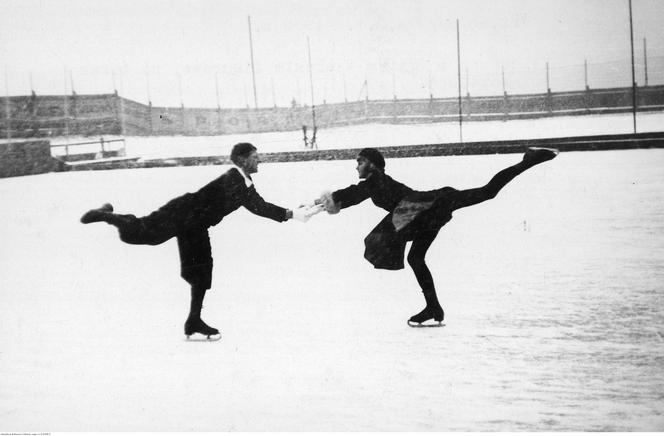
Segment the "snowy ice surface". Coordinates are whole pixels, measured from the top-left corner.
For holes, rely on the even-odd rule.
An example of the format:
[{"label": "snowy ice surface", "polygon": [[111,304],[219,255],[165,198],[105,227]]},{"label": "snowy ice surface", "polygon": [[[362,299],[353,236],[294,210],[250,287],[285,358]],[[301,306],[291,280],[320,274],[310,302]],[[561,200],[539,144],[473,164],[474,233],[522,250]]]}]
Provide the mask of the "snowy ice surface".
[{"label": "snowy ice surface", "polygon": [[[444,329],[409,329],[405,320],[422,308],[424,302],[411,271],[376,271],[363,258],[363,238],[385,213],[368,201],[335,215],[319,214],[307,223],[269,221],[241,209],[210,230],[215,266],[213,286],[206,299],[202,318],[223,332],[221,342],[186,342],[182,330],[189,303],[189,288],[180,278],[176,241],[156,246],[132,246],[120,242],[113,228],[104,224],[81,225],[78,220],[83,211],[109,201],[121,212],[146,214],[180,193],[198,188],[228,168],[219,166],[57,173],[0,180],[1,213],[0,294],[0,429],[9,431],[664,431],[664,150],[649,150],[566,153],[515,178],[494,200],[459,211],[441,231],[427,257],[447,316]],[[357,182],[353,161],[262,164],[254,181],[266,200],[292,207],[327,190]],[[445,186],[468,188],[484,184],[496,171],[521,159],[513,155],[388,159],[387,173],[419,190]]]},{"label": "snowy ice surface", "polygon": [[[619,134],[633,133],[633,119],[631,114],[558,117],[524,120],[471,122],[462,124],[463,142],[521,139],[530,139],[569,136]],[[126,137],[126,156],[146,158],[166,158],[171,157],[228,155],[233,144],[243,141],[252,142],[262,153],[305,150],[302,131],[292,131],[200,137],[179,136],[159,137]],[[459,123],[445,122],[438,123],[398,125],[386,124],[375,124],[333,128],[323,128],[318,131],[317,142],[319,149],[359,148],[459,142]],[[637,132],[661,131],[664,127],[664,112],[638,113]],[[100,151],[98,145],[71,147],[70,153]],[[68,142],[86,142],[97,139],[71,137]],[[66,143],[66,138],[54,138],[51,143],[55,145]],[[53,147],[53,154],[64,154],[64,147]],[[106,144],[106,149],[116,149],[119,143]],[[114,138],[107,135],[106,139]],[[311,130],[308,135],[311,140]]]}]

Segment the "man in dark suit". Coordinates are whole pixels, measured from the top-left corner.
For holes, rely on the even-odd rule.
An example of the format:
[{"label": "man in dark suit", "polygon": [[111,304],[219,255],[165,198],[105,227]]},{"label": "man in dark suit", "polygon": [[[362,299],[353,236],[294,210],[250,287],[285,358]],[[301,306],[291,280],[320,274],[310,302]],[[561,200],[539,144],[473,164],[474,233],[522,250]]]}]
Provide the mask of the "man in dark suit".
[{"label": "man in dark suit", "polygon": [[267,202],[257,193],[250,175],[258,171],[259,158],[255,147],[248,143],[239,143],[233,147],[230,158],[234,164],[232,168],[194,193],[187,193],[170,201],[159,209],[140,219],[133,215],[114,214],[112,205],[106,204],[99,208],[88,211],[81,218],[81,223],[105,222],[118,228],[120,239],[128,244],[158,245],[174,237],[177,238],[181,268],[181,277],[191,285],[191,303],[189,315],[184,326],[185,335],[189,336],[196,333],[215,339],[219,336],[219,331],[203,322],[200,316],[203,300],[206,292],[211,286],[213,263],[208,228],[216,225],[227,215],[243,206],[253,213],[279,222],[283,222],[293,218],[305,223],[311,215],[305,206],[292,211]]},{"label": "man in dark suit", "polygon": [[361,182],[325,195],[309,204],[322,204],[328,213],[337,213],[341,209],[355,205],[369,198],[377,206],[389,212],[365,239],[365,257],[375,268],[393,270],[403,269],[406,243],[412,241],[407,259],[421,288],[426,304],[423,310],[409,319],[409,325],[420,325],[424,322],[432,319],[440,324],[444,318],[444,312],[438,301],[433,279],[425,261],[425,255],[442,227],[452,218],[452,211],[494,198],[503,187],[518,175],[534,166],[557,157],[558,149],[528,148],[520,162],[500,171],[484,186],[472,189],[462,190],[446,187],[426,192],[416,191],[385,174],[385,160],[380,151],[368,147],[360,151],[357,158],[357,171]]}]

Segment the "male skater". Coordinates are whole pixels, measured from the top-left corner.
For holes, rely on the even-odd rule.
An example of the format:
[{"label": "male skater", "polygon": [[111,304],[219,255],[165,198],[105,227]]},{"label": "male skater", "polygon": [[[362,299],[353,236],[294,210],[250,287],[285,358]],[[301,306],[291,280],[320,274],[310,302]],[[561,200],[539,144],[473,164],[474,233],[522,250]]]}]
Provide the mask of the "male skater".
[{"label": "male skater", "polygon": [[85,224],[103,221],[118,228],[120,239],[130,244],[158,245],[174,237],[177,237],[181,268],[181,277],[191,285],[191,299],[190,312],[184,326],[185,335],[189,336],[196,333],[215,339],[220,338],[219,331],[203,322],[200,316],[203,300],[206,292],[211,286],[213,263],[208,228],[216,225],[226,216],[242,206],[255,214],[280,222],[294,218],[305,223],[310,217],[307,208],[301,207],[295,210],[289,210],[267,202],[258,194],[253,185],[251,175],[258,171],[259,158],[255,147],[249,143],[238,143],[233,147],[230,157],[234,164],[232,168],[194,193],[187,193],[170,201],[159,209],[144,217],[138,218],[133,215],[122,215],[114,213],[112,205],[106,204],[99,208],[90,210],[81,217],[80,221]]},{"label": "male skater", "polygon": [[438,301],[432,276],[425,262],[425,255],[440,230],[452,217],[452,211],[493,199],[505,185],[522,172],[538,164],[554,158],[558,153],[557,149],[529,148],[520,162],[499,172],[483,187],[465,190],[459,190],[449,187],[424,192],[416,191],[385,174],[385,159],[377,149],[365,148],[359,152],[356,168],[361,182],[322,196],[312,203],[323,205],[326,211],[332,214],[370,198],[375,205],[389,211],[388,215],[375,227],[365,239],[365,257],[375,268],[393,270],[403,269],[404,252],[407,241],[413,241],[407,258],[425,298],[426,306],[423,310],[409,319],[408,325],[419,326],[424,322],[433,319],[440,325],[444,318],[444,312]]}]

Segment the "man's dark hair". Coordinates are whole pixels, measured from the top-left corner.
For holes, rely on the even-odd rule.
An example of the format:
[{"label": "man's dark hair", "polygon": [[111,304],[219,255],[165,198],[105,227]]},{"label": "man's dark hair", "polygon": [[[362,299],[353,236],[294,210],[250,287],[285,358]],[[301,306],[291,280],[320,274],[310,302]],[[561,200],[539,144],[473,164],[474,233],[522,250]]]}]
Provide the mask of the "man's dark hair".
[{"label": "man's dark hair", "polygon": [[358,155],[363,157],[376,166],[379,170],[384,171],[385,167],[385,161],[383,156],[379,150],[372,148],[365,148],[360,151]]},{"label": "man's dark hair", "polygon": [[231,161],[236,164],[238,164],[238,158],[243,157],[248,157],[252,152],[257,150],[255,146],[250,143],[238,143],[233,146],[230,156]]}]

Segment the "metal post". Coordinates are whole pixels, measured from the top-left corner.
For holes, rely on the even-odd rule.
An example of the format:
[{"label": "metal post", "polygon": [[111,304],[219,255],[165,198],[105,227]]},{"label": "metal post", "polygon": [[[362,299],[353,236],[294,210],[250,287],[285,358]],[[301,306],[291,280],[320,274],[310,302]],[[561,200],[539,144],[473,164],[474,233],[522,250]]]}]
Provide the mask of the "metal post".
[{"label": "metal post", "polygon": [[428,74],[428,85],[430,100],[433,95],[432,88],[432,74],[431,69],[429,69]]},{"label": "metal post", "polygon": [[215,91],[216,97],[217,109],[220,110],[220,101],[219,90],[217,73],[215,71]]},{"label": "metal post", "polygon": [[348,102],[347,98],[346,81],[345,72],[343,72],[343,84],[344,102],[346,103]]},{"label": "metal post", "polygon": [[178,85],[181,108],[184,108],[183,99],[182,82],[181,75],[182,74],[178,73]]},{"label": "metal post", "polygon": [[633,117],[633,121],[634,133],[636,133],[636,85],[634,63],[634,55],[633,34],[632,11],[632,2],[633,1],[629,0],[629,9],[630,31],[631,55],[632,88],[632,99]]},{"label": "metal post", "polygon": [[648,72],[647,57],[646,38],[643,38],[644,61],[645,81],[645,85],[647,88],[648,84]]},{"label": "metal post", "polygon": [[459,128],[460,142],[463,143],[462,126],[462,111],[461,88],[461,79],[460,56],[460,46],[459,25],[459,21],[457,18],[456,22],[457,44],[457,53],[458,75],[458,99],[459,121]]},{"label": "metal post", "polygon": [[65,147],[65,155],[68,156],[69,146],[69,122],[68,113],[67,90],[67,81],[66,66],[64,69],[64,107],[65,129],[66,142]]},{"label": "metal post", "polygon": [[250,53],[252,74],[254,97],[255,108],[258,109],[257,100],[256,82],[255,75],[254,57],[253,52],[253,42],[250,16],[248,16],[249,41],[250,43]]},{"label": "metal post", "polygon": [[469,95],[469,75],[467,67],[466,69],[465,67],[466,84],[466,94]]},{"label": "metal post", "polygon": [[501,66],[502,78],[502,82],[503,94],[506,94],[505,77],[504,66]]},{"label": "metal post", "polygon": [[9,96],[8,77],[7,66],[5,66],[5,87],[6,95],[5,99],[6,109],[6,134],[7,142],[11,144],[11,120],[10,111],[11,109]]},{"label": "metal post", "polygon": [[[310,86],[311,92],[312,114],[313,128],[315,133],[317,128],[316,125],[315,102],[314,104],[314,91],[312,71],[312,63],[311,58],[310,41],[309,36],[307,36],[308,60],[309,64]],[[317,150],[317,144],[314,142],[312,142],[312,149],[314,146]],[[311,140],[314,141],[314,139]]]},{"label": "metal post", "polygon": [[150,82],[149,79],[149,72],[146,67],[145,76],[146,74],[146,84],[147,94],[148,104],[151,104]]},{"label": "metal post", "polygon": [[[120,107],[120,118],[121,136],[125,136],[125,121],[124,104],[124,100],[123,98],[120,94],[117,98],[119,99]],[[124,93],[123,79],[122,72],[120,75],[120,93]]]}]

